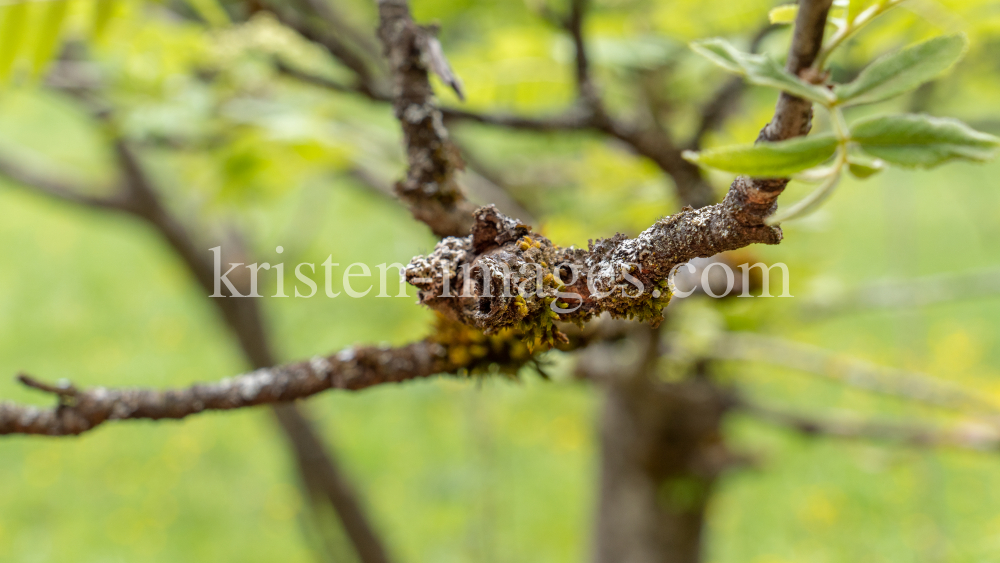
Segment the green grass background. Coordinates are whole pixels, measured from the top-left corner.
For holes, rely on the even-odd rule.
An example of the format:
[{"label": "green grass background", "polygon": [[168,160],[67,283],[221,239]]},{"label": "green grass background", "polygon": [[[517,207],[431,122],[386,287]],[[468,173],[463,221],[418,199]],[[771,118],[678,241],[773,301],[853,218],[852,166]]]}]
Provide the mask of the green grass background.
[{"label": "green grass background", "polygon": [[[592,387],[569,380],[570,361],[553,356],[554,383],[526,373],[521,381],[438,379],[381,387],[358,393],[328,392],[305,403],[345,465],[398,561],[569,562],[588,558],[597,476],[595,431],[601,396]],[[313,561],[301,499],[286,451],[266,408],[200,415],[181,422],[111,424],[79,438],[4,437],[0,445],[0,561],[41,562]],[[158,237],[137,221],[55,202],[0,180],[0,398],[44,404],[49,399],[12,382],[19,370],[50,380],[66,377],[79,385],[181,386],[245,371],[239,352],[209,303]],[[1000,298],[982,298],[908,310],[860,313],[819,320],[802,319],[799,304],[834,283],[849,286],[879,279],[973,271],[1000,265],[1000,162],[982,166],[954,164],[929,173],[890,171],[864,183],[848,179],[818,215],[786,228],[786,240],[778,247],[752,249],[757,257],[790,265],[793,299],[736,300],[719,309],[692,303],[697,315],[960,382],[992,397],[1000,390]],[[912,449],[806,439],[736,415],[726,425],[733,446],[757,457],[757,467],[725,477],[709,512],[709,561],[720,563],[903,561],[1000,562],[1000,454]],[[403,208],[342,177],[323,177],[237,209],[262,259],[380,263],[403,262],[432,248],[433,239]],[[563,157],[564,187],[524,196],[544,211],[546,232],[565,245],[623,230],[635,232],[672,208],[668,187],[656,171],[619,148],[591,140],[473,130],[469,142],[509,169],[541,149]],[[430,314],[409,298],[263,299],[281,359],[294,360],[357,343],[404,343],[425,334]],[[35,151],[84,179],[108,178],[108,151],[65,103],[29,90],[0,98],[0,146]],[[797,373],[759,365],[726,366],[723,376],[753,395],[808,411],[838,412],[849,409],[869,415],[938,419],[937,414],[896,401],[871,396]],[[765,121],[774,94],[758,91],[745,116],[722,135],[741,138]],[[339,117],[357,112],[383,125],[392,143],[396,132],[385,108],[339,100]],[[149,164],[168,187],[192,177],[166,158],[153,158]],[[546,86],[510,98],[480,97],[533,107]],[[460,58],[455,65],[472,85],[478,67]],[[309,209],[318,220],[296,222],[305,191]],[[417,8],[433,16],[447,9],[428,1]],[[793,186],[785,197],[799,198],[806,188]],[[493,47],[511,38],[502,34],[486,42]],[[297,93],[312,101],[319,93]]]}]

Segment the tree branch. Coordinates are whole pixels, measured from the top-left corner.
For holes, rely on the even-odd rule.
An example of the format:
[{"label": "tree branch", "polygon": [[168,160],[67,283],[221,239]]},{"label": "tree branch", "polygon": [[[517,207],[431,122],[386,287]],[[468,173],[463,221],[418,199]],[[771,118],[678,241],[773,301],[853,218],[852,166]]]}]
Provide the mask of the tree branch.
[{"label": "tree branch", "polygon": [[591,128],[611,136],[629,145],[640,155],[650,159],[674,180],[676,193],[682,204],[698,208],[715,203],[716,199],[712,189],[705,181],[699,168],[683,159],[669,132],[655,122],[651,126],[643,124],[627,124],[613,117],[607,110],[592,78],[583,27],[590,0],[570,0],[570,12],[562,24],[571,37],[575,48],[575,76],[580,100],[589,113],[589,124]]},{"label": "tree branch", "polygon": [[[322,505],[325,500],[333,508],[361,563],[388,563],[390,559],[384,546],[353,487],[334,457],[327,454],[325,445],[304,416],[297,416],[293,405],[275,405],[274,411],[279,422],[292,442],[290,448],[300,468],[299,473],[305,488],[313,493],[314,508]],[[286,416],[290,411],[293,416]]]},{"label": "tree branch", "polygon": [[806,316],[820,316],[890,309],[912,309],[936,304],[988,297],[1000,296],[1000,270],[993,269],[964,273],[953,273],[939,274],[906,280],[886,281],[867,284],[841,292],[832,290],[805,302],[804,311]]},{"label": "tree branch", "polygon": [[[792,40],[786,65],[786,69],[796,76],[811,66],[821,49],[828,13],[833,0],[802,0],[799,4]],[[774,142],[808,134],[811,128],[812,103],[781,91],[772,120],[761,130],[757,141]],[[739,187],[757,207],[767,208],[766,215],[772,214],[777,207],[777,198],[788,184],[789,178],[769,179],[751,178],[740,176],[733,183],[730,190]]]},{"label": "tree branch", "polygon": [[50,175],[40,173],[33,167],[23,165],[20,160],[4,154],[0,154],[0,173],[12,181],[15,185],[24,186],[29,186],[34,190],[51,198],[75,204],[101,209],[119,211],[131,211],[132,204],[129,198],[120,193],[105,197],[86,195],[90,192],[86,187],[77,185],[71,180]]},{"label": "tree branch", "polygon": [[475,153],[454,139],[453,142],[461,151],[465,165],[463,177],[465,186],[473,199],[480,201],[486,204],[493,203],[504,213],[530,223],[536,223],[535,214],[528,209],[511,191],[502,175],[493,170],[478,158]]},{"label": "tree branch", "polygon": [[589,7],[589,0],[570,0],[570,8],[569,13],[562,25],[570,35],[574,45],[575,55],[575,63],[574,74],[579,97],[590,111],[594,113],[596,119],[601,119],[605,113],[602,101],[591,78],[590,71],[590,66],[583,29],[586,12]]},{"label": "tree branch", "polygon": [[378,79],[376,73],[369,67],[369,63],[362,57],[346,42],[342,38],[344,33],[331,33],[322,26],[315,25],[308,17],[304,17],[294,11],[286,4],[275,1],[269,9],[282,24],[296,31],[306,39],[322,45],[329,51],[331,55],[356,75],[357,81],[351,88],[369,97],[376,98],[384,97],[384,88]]},{"label": "tree branch", "polygon": [[[530,117],[476,112],[455,108],[435,109],[447,124],[453,122],[471,122],[520,130],[543,132],[590,130],[600,132],[620,140],[633,148],[637,154],[650,159],[675,180],[679,198],[683,204],[701,207],[716,202],[714,193],[703,177],[698,167],[686,161],[668,133],[662,128],[624,124],[608,114],[591,78],[583,31],[583,25],[587,4],[586,0],[572,0],[570,13],[561,23],[573,39],[576,50],[575,75],[583,107],[572,108],[561,114],[543,117]],[[430,115],[430,88],[417,72],[405,79],[410,68],[422,71],[420,38],[427,36],[427,31],[411,22],[407,11],[405,18],[411,31],[390,39],[397,49],[387,48],[396,84],[396,93],[393,98],[397,117],[401,119],[408,140],[414,138],[400,112],[400,88],[406,87],[419,107],[411,116]],[[355,85],[346,85],[306,73],[279,63],[279,70],[291,77],[339,92],[356,92],[374,101],[387,101],[388,97],[361,75]],[[419,219],[427,223],[425,216],[449,217],[453,214],[445,201],[443,208],[426,197],[416,205],[410,201]],[[467,222],[464,230],[454,231],[455,221],[434,220],[441,223],[435,232],[449,230],[448,234],[463,235],[468,233]],[[286,19],[285,24],[297,28],[294,22]],[[411,187],[406,189],[412,194],[420,194]],[[424,162],[434,162],[426,158],[419,158]],[[432,138],[431,144],[440,142]],[[408,176],[407,184],[413,183]]]},{"label": "tree branch", "polygon": [[320,76],[309,73],[287,63],[276,56],[273,61],[277,70],[284,75],[302,82],[341,93],[359,94],[373,101],[382,102],[391,102],[392,97],[380,90],[371,90],[364,87],[358,82],[348,85]]},{"label": "tree branch", "polygon": [[[131,147],[121,137],[114,142],[123,179],[115,196],[104,200],[81,197],[82,189],[19,167],[9,160],[0,160],[0,173],[10,174],[16,180],[50,195],[73,203],[126,212],[143,220],[163,236],[207,294],[213,293],[213,265],[203,258],[200,249],[181,223],[172,216],[160,201],[156,190]],[[333,455],[327,451],[320,436],[296,406],[291,404],[273,405],[272,411],[296,455],[301,479],[327,499],[339,515],[362,563],[387,563],[386,552],[357,502],[347,502],[354,496],[349,483],[340,475]],[[211,300],[221,314],[232,334],[236,337],[247,360],[256,368],[264,368],[275,364],[257,301],[250,299],[221,298]],[[45,386],[26,376],[20,376],[21,383],[45,390]],[[78,391],[69,386],[74,404],[79,400]],[[60,409],[64,408],[66,395],[60,392]],[[107,117],[108,111],[101,109],[97,115],[98,119]],[[246,280],[234,280],[246,292]],[[33,417],[30,410],[22,412],[21,416]],[[84,89],[80,94],[89,95],[89,89]]]},{"label": "tree branch", "polygon": [[[407,281],[420,289],[418,296],[422,303],[464,323],[476,326],[488,332],[525,324],[532,326],[551,317],[550,312],[555,311],[562,321],[583,322],[606,310],[616,317],[632,317],[656,322],[670,297],[664,283],[674,266],[700,256],[708,256],[758,243],[777,244],[781,238],[780,229],[763,225],[763,216],[748,208],[742,191],[732,190],[723,203],[696,210],[688,209],[659,221],[633,240],[621,235],[591,243],[588,250],[559,247],[527,226],[502,215],[492,205],[478,210],[472,235],[463,238],[451,237],[439,243],[432,254],[415,258],[406,269]],[[550,275],[541,285],[529,278],[538,266],[550,271],[568,272],[559,283]],[[517,295],[503,291],[512,278],[523,283],[525,294]],[[470,291],[462,291],[462,274],[470,269],[477,278]],[[642,292],[624,277],[628,274],[643,284]],[[566,305],[565,309],[549,308],[555,298]],[[458,296],[447,288],[462,292]]]},{"label": "tree branch", "polygon": [[[456,371],[461,366],[448,359],[448,350],[430,339],[399,348],[387,349],[358,347],[346,349],[334,355],[272,368],[261,368],[251,373],[208,384],[197,384],[187,388],[171,390],[92,388],[71,393],[70,400],[50,409],[0,402],[0,434],[41,434],[53,436],[79,435],[110,420],[161,419],[180,419],[203,411],[236,409],[265,404],[285,403],[310,396],[331,388],[357,390],[380,384],[427,377],[440,373]],[[61,387],[46,390],[65,398],[66,392]]]},{"label": "tree branch", "polygon": [[429,49],[430,41],[436,41],[429,30],[415,24],[411,19],[407,2],[403,0],[379,0],[380,27],[379,34],[389,60],[394,83],[393,104],[395,115],[402,125],[408,161],[407,178],[396,185],[396,193],[409,204],[414,217],[427,224],[437,236],[462,236],[468,233],[472,223],[473,205],[467,201],[455,177],[456,170],[463,166],[457,150],[448,138],[441,114],[435,104],[425,61],[435,56]]},{"label": "tree branch", "polygon": [[716,196],[710,185],[706,182],[700,169],[694,164],[684,159],[681,151],[675,144],[668,132],[658,127],[634,127],[608,117],[601,126],[601,130],[631,146],[637,153],[651,160],[672,178],[675,184],[675,192],[682,205],[701,208],[717,202]]},{"label": "tree branch", "polygon": [[[786,69],[796,76],[804,70],[809,68],[815,60],[821,48],[828,14],[833,0],[802,0],[799,4],[791,45],[786,64]],[[779,97],[774,115],[771,121],[761,132],[759,139],[773,142],[807,134],[811,128],[812,108],[811,102],[782,92]]]},{"label": "tree branch", "polygon": [[574,109],[568,110],[561,114],[533,117],[499,113],[483,113],[448,107],[444,107],[440,110],[446,123],[455,122],[469,122],[518,130],[540,132],[576,131],[591,129],[594,127],[589,113]]},{"label": "tree branch", "polygon": [[972,411],[989,414],[1000,414],[1000,407],[953,383],[937,379],[925,374],[880,366],[853,358],[846,358],[816,347],[748,333],[728,333],[717,341],[711,354],[714,359],[763,362],[821,376],[825,378],[868,391],[959,411]]},{"label": "tree branch", "polygon": [[[518,333],[510,331],[491,336],[439,318],[434,335],[415,343],[395,348],[353,346],[326,357],[317,356],[309,360],[272,367],[264,367],[250,373],[207,384],[197,384],[181,389],[156,390],[143,388],[119,389],[99,387],[81,390],[69,384],[49,385],[23,375],[19,379],[31,387],[59,396],[59,405],[54,408],[43,408],[6,402],[0,403],[0,434],[41,434],[53,436],[79,435],[111,420],[178,419],[206,411],[240,409],[264,404],[283,405],[331,389],[355,391],[378,385],[430,377],[439,374],[470,373],[498,369],[507,373],[516,373],[532,356]],[[584,346],[589,342],[586,334],[570,346]]]},{"label": "tree branch", "polygon": [[[737,177],[722,203],[695,210],[689,208],[657,222],[633,240],[621,235],[591,243],[588,250],[556,247],[551,241],[489,207],[478,210],[470,237],[444,239],[428,257],[415,257],[406,270],[407,281],[419,288],[420,302],[452,318],[490,332],[511,326],[546,329],[554,314],[563,321],[583,322],[604,311],[619,316],[659,322],[669,296],[664,285],[673,267],[696,257],[705,257],[757,243],[777,244],[783,236],[779,227],[766,226],[764,219],[772,213],[788,179],[756,179]],[[821,46],[823,29],[832,0],[814,0],[801,3],[790,53],[789,67],[796,73],[810,64]],[[783,138],[805,134],[810,127],[811,103],[782,94],[770,124],[761,133]],[[570,279],[532,280],[524,277],[539,266],[574,272]],[[460,275],[478,267],[476,284],[454,297],[448,289],[461,287]],[[518,275],[520,295],[511,295],[511,274]],[[641,288],[625,276],[641,282]]]},{"label": "tree branch", "polygon": [[[446,125],[463,122],[468,122],[518,130],[542,132],[578,131],[592,128],[591,118],[588,112],[572,109],[562,114],[536,117],[497,113],[483,113],[452,107],[438,108]],[[394,97],[379,90],[374,91],[363,89],[357,84],[347,85],[303,71],[280,60],[275,60],[276,68],[283,74],[296,80],[341,93],[359,94],[374,102],[392,102]]]},{"label": "tree branch", "polygon": [[346,17],[338,10],[334,2],[327,0],[305,0],[312,11],[317,15],[338,34],[342,35],[348,38],[364,52],[369,53],[376,53],[378,49],[374,36],[368,27],[362,31],[349,24]]},{"label": "tree branch", "polygon": [[1000,432],[994,425],[971,421],[964,422],[952,428],[944,428],[895,422],[869,421],[841,418],[821,418],[773,409],[742,399],[735,404],[737,408],[762,421],[812,436],[857,440],[869,440],[922,448],[939,447],[970,449],[981,451],[1000,451]]}]

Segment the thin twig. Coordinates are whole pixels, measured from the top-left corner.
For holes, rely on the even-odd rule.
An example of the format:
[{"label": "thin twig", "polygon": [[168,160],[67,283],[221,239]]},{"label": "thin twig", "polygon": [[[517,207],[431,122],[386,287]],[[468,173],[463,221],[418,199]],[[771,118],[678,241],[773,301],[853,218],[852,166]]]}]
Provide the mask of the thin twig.
[{"label": "thin twig", "polygon": [[[583,31],[586,6],[585,0],[572,0],[570,14],[561,24],[572,36],[576,49],[575,73],[582,105],[551,116],[533,117],[480,112],[448,107],[438,109],[446,125],[455,122],[468,122],[527,131],[548,132],[589,130],[600,132],[624,142],[638,154],[651,160],[674,179],[679,198],[683,204],[701,207],[716,202],[715,195],[698,168],[681,157],[681,152],[665,129],[644,124],[625,123],[613,117],[607,112],[592,80]],[[290,77],[339,92],[355,92],[374,101],[388,101],[389,97],[365,75],[359,74],[355,84],[345,85],[280,64],[278,69]],[[283,22],[308,36],[308,30],[299,29],[303,24],[286,17]],[[398,65],[393,72],[399,89],[400,71]],[[408,65],[403,57],[408,68],[421,68],[421,64]],[[419,38],[421,31],[413,31],[414,38]],[[419,48],[409,53],[419,53]],[[442,214],[439,210],[431,214]]]},{"label": "thin twig", "polygon": [[[122,175],[121,184],[115,195],[105,201],[79,196],[83,189],[13,165],[12,161],[0,160],[0,173],[20,172],[15,179],[44,193],[78,204],[125,212],[141,219],[160,233],[182,260],[191,275],[201,284],[207,295],[212,293],[213,266],[201,257],[199,247],[180,221],[173,217],[161,202],[152,181],[146,174],[133,148],[122,138],[114,140]],[[353,495],[348,482],[338,474],[336,460],[325,447],[321,437],[298,407],[292,404],[276,404],[272,409],[299,461],[298,468],[303,481],[319,490],[339,515],[362,563],[388,563],[387,553],[357,502],[347,502]],[[276,364],[255,299],[212,299],[250,364],[258,369]],[[97,119],[108,120],[111,109],[94,97],[95,85],[72,89],[94,113]],[[51,388],[61,396],[58,412],[66,413],[79,406],[80,393],[71,385]],[[20,382],[41,389],[49,389],[47,385],[22,375]],[[238,285],[243,285],[240,280],[233,280]],[[31,416],[28,410],[21,415]]]},{"label": "thin twig", "polygon": [[884,281],[863,285],[843,291],[832,289],[805,302],[804,313],[807,317],[823,317],[831,315],[883,310],[913,309],[938,304],[993,297],[1000,295],[1000,270],[991,269],[964,273],[948,273],[903,280]]},{"label": "thin twig", "polygon": [[308,18],[297,13],[287,5],[279,2],[273,2],[271,10],[282,24],[295,30],[306,39],[323,46],[329,51],[331,55],[356,75],[357,81],[354,87],[360,92],[370,96],[377,96],[386,89],[380,84],[376,74],[369,64],[355,49],[342,39],[342,34],[332,33],[324,26],[317,25]]},{"label": "thin twig", "polygon": [[348,22],[346,18],[337,7],[334,0],[305,0],[311,9],[327,24],[335,30],[337,34],[345,36],[351,40],[362,52],[371,53],[378,53],[378,48],[374,34],[368,31],[362,32]]},{"label": "thin twig", "polygon": [[983,399],[980,395],[947,381],[937,379],[925,374],[880,366],[854,358],[844,357],[817,347],[749,333],[728,333],[717,341],[711,353],[714,359],[765,363],[816,375],[867,391],[950,409],[1000,415],[1000,406]]},{"label": "thin twig", "polygon": [[472,197],[485,204],[494,203],[504,213],[529,224],[538,224],[535,213],[531,212],[511,191],[504,179],[496,171],[492,170],[471,151],[465,145],[455,142],[460,149],[465,163],[464,182]]},{"label": "thin twig", "polygon": [[[288,403],[332,388],[356,390],[384,383],[405,381],[455,371],[460,367],[449,360],[446,348],[432,341],[422,341],[401,348],[389,349],[355,347],[346,349],[334,355],[271,368],[262,368],[250,373],[207,384],[198,384],[185,388],[171,390],[94,388],[81,390],[74,394],[75,403],[72,407],[44,408],[0,402],[0,434],[41,434],[55,436],[77,435],[90,430],[110,420],[159,419],[179,419],[208,410],[228,410],[265,404]],[[48,390],[60,388],[30,380],[32,387]]]},{"label": "thin twig", "polygon": [[17,381],[29,388],[33,388],[44,392],[57,395],[61,397],[75,397],[79,395],[79,391],[72,385],[67,382],[63,382],[57,385],[48,384],[34,378],[26,374],[22,373],[16,377]]},{"label": "thin twig", "polygon": [[868,440],[921,448],[938,447],[967,449],[992,452],[1000,450],[1000,430],[995,425],[973,421],[966,421],[949,428],[931,426],[918,423],[905,423],[890,421],[861,420],[854,418],[835,418],[806,415],[775,409],[741,399],[736,406],[746,413],[762,421],[812,436],[854,440]]}]

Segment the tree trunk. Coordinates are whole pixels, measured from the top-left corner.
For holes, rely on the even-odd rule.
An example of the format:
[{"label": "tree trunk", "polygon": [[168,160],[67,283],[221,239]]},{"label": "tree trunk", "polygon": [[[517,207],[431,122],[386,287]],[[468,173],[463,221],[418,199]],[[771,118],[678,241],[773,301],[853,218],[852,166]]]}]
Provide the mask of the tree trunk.
[{"label": "tree trunk", "polygon": [[[594,362],[585,371],[612,369],[602,378],[606,391],[600,434],[602,446],[599,502],[595,536],[594,563],[694,563],[700,561],[705,512],[711,493],[720,474],[733,460],[722,442],[720,423],[731,400],[706,377],[704,364],[697,366],[689,377],[678,383],[667,383],[657,378],[656,331],[648,331],[648,336],[634,335],[627,340],[643,343],[648,352],[640,354],[638,365],[626,366]],[[615,356],[605,350],[606,358]]]}]

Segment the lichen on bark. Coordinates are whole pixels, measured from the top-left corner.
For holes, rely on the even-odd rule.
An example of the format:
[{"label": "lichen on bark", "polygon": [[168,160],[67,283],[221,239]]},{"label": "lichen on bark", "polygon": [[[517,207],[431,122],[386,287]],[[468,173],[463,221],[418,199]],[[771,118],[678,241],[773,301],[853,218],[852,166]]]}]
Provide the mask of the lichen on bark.
[{"label": "lichen on bark", "polygon": [[531,339],[559,339],[554,321],[582,323],[605,311],[618,318],[633,318],[658,324],[671,295],[667,281],[673,267],[694,257],[711,255],[736,245],[780,240],[780,231],[760,225],[748,229],[734,222],[725,203],[697,210],[688,209],[660,220],[633,240],[621,234],[590,242],[587,250],[556,245],[521,222],[503,215],[490,205],[477,210],[471,235],[464,237],[446,237],[431,254],[414,258],[405,270],[407,281],[419,289],[419,302],[453,319],[479,328],[488,334],[513,327]]}]

